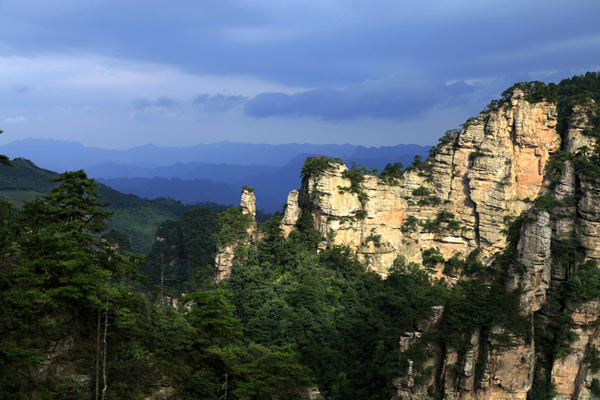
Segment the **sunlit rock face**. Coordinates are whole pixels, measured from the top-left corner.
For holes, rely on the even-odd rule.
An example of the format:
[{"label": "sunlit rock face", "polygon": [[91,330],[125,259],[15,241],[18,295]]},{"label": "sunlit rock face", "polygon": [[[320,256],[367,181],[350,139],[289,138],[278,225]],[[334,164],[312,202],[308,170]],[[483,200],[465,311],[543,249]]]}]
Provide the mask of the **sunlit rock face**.
[{"label": "sunlit rock face", "polygon": [[[565,356],[539,363],[545,356],[535,344],[536,331],[517,336],[504,326],[494,326],[485,331],[479,329],[461,338],[468,345],[460,350],[428,340],[425,344],[430,356],[422,365],[432,373],[425,376],[414,370],[414,363],[409,359],[407,370],[393,379],[394,398],[407,400],[444,398],[477,400],[526,399],[536,376],[547,374],[559,399],[594,399],[593,387],[600,382],[600,372],[590,367],[589,349],[600,346],[597,323],[600,319],[600,301],[596,299],[579,304],[565,303],[558,312],[548,301],[557,293],[561,284],[572,275],[578,266],[561,263],[552,246],[553,240],[567,240],[577,234],[585,260],[600,261],[600,179],[579,174],[571,161],[566,160],[557,180],[551,185],[547,169],[551,155],[559,149],[571,153],[594,148],[596,138],[584,134],[594,107],[578,106],[578,118],[570,122],[562,138],[556,133],[557,115],[556,105],[548,102],[529,103],[522,91],[516,89],[509,101],[497,110],[483,113],[467,121],[461,130],[450,133],[443,138],[427,164],[417,164],[393,183],[369,174],[354,188],[345,165],[333,161],[322,172],[304,177],[301,190],[290,192],[280,227],[286,237],[293,231],[303,209],[309,210],[324,241],[320,247],[342,245],[350,248],[373,270],[385,277],[397,256],[404,256],[408,262],[423,264],[425,251],[433,250],[446,260],[455,255],[462,257],[479,248],[482,262],[488,264],[507,246],[507,229],[512,219],[523,214],[525,218],[516,243],[517,265],[508,269],[505,283],[507,291],[519,291],[520,313],[536,321],[535,329],[545,331],[559,313],[571,317],[569,329],[577,335],[577,339],[565,344]],[[405,354],[429,332],[438,329],[444,318],[444,306],[432,307],[431,316],[411,332],[406,332],[399,340],[400,354]],[[444,262],[428,267],[430,275],[454,285],[465,277],[444,269]],[[549,196],[561,202],[550,211],[532,207],[539,196]],[[217,265],[226,265],[233,256],[220,248]],[[224,267],[223,278],[231,271]]]},{"label": "sunlit rock face", "polygon": [[301,215],[302,211],[299,202],[299,192],[296,190],[292,190],[289,194],[287,200],[284,210],[284,215],[281,222],[281,228],[283,234],[286,238],[294,228],[296,222]]},{"label": "sunlit rock face", "polygon": [[[555,129],[557,116],[555,105],[543,102],[532,104],[525,100],[523,92],[516,90],[509,104],[498,110],[482,114],[466,123],[461,131],[446,137],[435,153],[431,171],[426,172],[415,169],[407,172],[397,185],[388,184],[375,176],[365,175],[360,187],[369,200],[361,202],[358,194],[340,189],[351,186],[351,181],[345,177],[346,166],[334,163],[320,175],[305,178],[300,195],[300,203],[311,210],[317,230],[332,244],[349,246],[372,268],[384,276],[398,255],[402,254],[410,261],[421,263],[423,250],[436,248],[446,259],[460,252],[465,255],[479,246],[486,258],[505,247],[505,233],[510,217],[519,216],[544,189],[544,171],[550,155],[559,148],[561,140]],[[288,199],[288,205],[293,204],[282,225],[285,235],[289,234],[295,216],[299,215],[297,205]],[[436,274],[441,277],[441,268]]]},{"label": "sunlit rock face", "polygon": [[[552,213],[532,208],[527,212],[517,244],[518,266],[509,270],[506,285],[506,291],[520,290],[521,313],[538,321],[534,328],[544,332],[559,314],[571,317],[565,328],[575,334],[572,341],[563,341],[562,356],[551,359],[534,345],[535,331],[531,335],[517,336],[497,325],[483,337],[479,331],[464,339],[469,343],[468,350],[460,354],[454,348],[434,348],[429,363],[437,372],[431,382],[418,386],[398,378],[393,381],[397,389],[395,397],[405,399],[431,399],[431,393],[425,390],[427,385],[441,390],[447,399],[526,399],[536,376],[548,375],[558,400],[575,399],[586,400],[595,398],[594,385],[598,386],[600,373],[592,364],[591,350],[600,346],[597,323],[600,318],[600,301],[596,298],[579,305],[567,300],[561,307],[547,301],[558,292],[560,285],[576,271],[577,267],[560,261],[561,253],[552,250],[552,240],[568,240],[577,237],[585,258],[579,262],[600,261],[600,179],[577,173],[572,161],[565,161],[557,182],[551,188],[545,175],[549,155],[558,149],[560,142],[553,129],[556,115],[553,105],[545,103],[528,104],[521,95],[515,95],[509,107],[487,115],[481,115],[460,133],[452,151],[441,149],[436,156],[434,185],[448,191],[454,213],[475,229],[475,242],[490,256],[505,245],[502,229],[506,227],[504,217],[518,214],[529,208],[533,200],[543,195],[559,200],[560,204],[551,207]],[[572,154],[594,148],[596,137],[585,135],[584,131],[595,108],[588,105],[574,108],[577,117],[568,123],[561,149]],[[512,339],[510,344],[494,343],[493,334],[506,333]],[[443,172],[452,161],[454,165],[457,177],[449,178]],[[467,149],[487,154],[468,161]],[[499,180],[503,175],[515,178]]]}]

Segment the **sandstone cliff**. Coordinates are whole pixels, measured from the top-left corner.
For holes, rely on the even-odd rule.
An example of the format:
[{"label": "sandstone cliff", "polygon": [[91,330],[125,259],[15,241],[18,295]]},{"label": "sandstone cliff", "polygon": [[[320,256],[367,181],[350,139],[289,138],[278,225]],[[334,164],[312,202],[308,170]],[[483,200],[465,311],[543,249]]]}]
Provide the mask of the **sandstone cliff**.
[{"label": "sandstone cliff", "polygon": [[[590,399],[600,376],[597,367],[590,368],[599,341],[595,322],[600,316],[598,299],[581,303],[567,302],[560,307],[548,300],[557,297],[560,285],[576,272],[578,263],[600,260],[600,180],[578,172],[572,157],[581,148],[593,149],[596,138],[584,133],[596,108],[594,104],[573,110],[576,117],[568,126],[562,140],[556,129],[557,106],[549,102],[528,102],[526,93],[517,89],[503,106],[468,120],[460,131],[448,132],[427,162],[416,161],[398,180],[386,180],[366,172],[357,185],[345,165],[333,161],[320,173],[305,175],[301,192],[291,191],[281,227],[285,235],[290,234],[303,206],[311,211],[316,227],[324,239],[322,246],[335,245],[348,246],[372,269],[384,276],[399,254],[420,265],[432,253],[446,260],[456,255],[464,256],[480,248],[480,258],[487,266],[506,246],[509,223],[523,213],[527,213],[517,243],[517,266],[508,271],[506,291],[519,293],[521,313],[534,321],[536,332],[517,336],[499,324],[486,332],[477,331],[463,337],[463,349],[446,347],[435,341],[424,341],[431,357],[417,371],[410,359],[403,374],[394,379],[398,399],[435,399],[442,395],[449,399],[525,399],[536,381],[549,380],[558,399]],[[534,338],[546,337],[556,316],[565,316],[572,341],[559,341],[563,354],[547,356]],[[443,318],[443,307],[438,307],[420,328],[400,339],[400,352],[405,353],[429,331],[435,331]],[[561,250],[553,251],[553,243],[569,242],[577,238],[583,256],[576,264],[565,263]],[[432,277],[454,284],[465,277],[445,268],[443,262],[434,262],[430,269]],[[567,157],[562,168],[555,170],[554,182],[550,181],[549,166],[551,155],[562,148]],[[537,199],[556,199],[547,206],[533,207]]]},{"label": "sandstone cliff", "polygon": [[[457,343],[439,338],[446,311],[442,304],[432,309],[431,317],[400,339],[402,372],[393,379],[397,399],[526,399],[531,391],[560,399],[590,399],[600,395],[600,359],[598,329],[600,310],[598,295],[587,293],[579,273],[600,259],[600,170],[588,171],[589,157],[596,145],[596,137],[588,130],[599,109],[592,101],[575,107],[561,134],[557,131],[558,113],[556,104],[531,97],[518,87],[495,109],[490,109],[467,121],[460,130],[447,132],[427,161],[417,160],[400,175],[388,176],[354,165],[349,169],[339,160],[313,157],[303,170],[302,190],[290,192],[279,228],[286,238],[295,228],[303,209],[308,209],[323,240],[319,248],[339,245],[348,247],[371,269],[385,277],[399,255],[426,268],[432,279],[454,286],[473,278],[473,274],[447,267],[452,258],[472,257],[482,268],[495,269],[502,252],[512,251],[511,265],[501,272],[502,292],[516,295],[518,314],[531,325],[528,329],[519,331],[497,322],[465,332]],[[220,249],[217,258],[217,280],[230,275],[235,244]],[[426,357],[417,361],[409,356],[417,343]],[[245,192],[242,206],[247,213],[253,203]],[[519,221],[515,236],[508,238],[514,221]],[[491,281],[480,277],[477,284],[491,285]]]},{"label": "sandstone cliff", "polygon": [[[347,166],[334,163],[320,175],[306,177],[299,201],[313,213],[317,230],[332,244],[349,246],[373,269],[384,275],[398,255],[402,254],[410,261],[421,263],[423,250],[434,248],[447,258],[459,252],[466,253],[481,246],[486,258],[505,247],[505,230],[511,217],[515,217],[528,208],[544,187],[544,171],[550,155],[560,147],[561,139],[555,130],[556,120],[556,106],[543,102],[532,104],[526,101],[522,91],[515,91],[508,106],[500,110],[482,114],[466,123],[462,131],[449,134],[437,148],[429,172],[417,168],[407,171],[399,184],[391,185],[372,175],[365,175],[360,187],[369,199],[362,204],[356,192],[343,192],[339,189],[351,186],[351,181],[344,177]],[[288,200],[283,231],[288,233],[298,213],[296,203]],[[297,196],[292,192],[290,198]]]},{"label": "sandstone cliff", "polygon": [[231,276],[231,271],[236,252],[236,248],[241,244],[247,244],[252,243],[260,239],[257,235],[257,224],[255,220],[256,212],[255,202],[256,200],[254,192],[244,189],[242,193],[241,204],[242,222],[244,222],[241,227],[237,227],[243,232],[236,232],[232,238],[224,243],[217,243],[215,262],[215,271],[214,278],[216,283],[223,279]]},{"label": "sandstone cliff", "polygon": [[[492,160],[473,164],[468,172],[459,172],[465,179],[450,183],[451,190],[458,189],[464,193],[465,204],[474,203],[475,241],[489,255],[503,245],[502,229],[506,226],[502,218],[526,209],[542,194],[548,202],[539,202],[543,209],[531,208],[521,229],[517,247],[519,268],[510,270],[506,287],[508,291],[520,290],[521,312],[535,320],[535,330],[531,335],[513,336],[510,345],[494,344],[493,335],[487,334],[483,339],[477,331],[468,340],[470,350],[462,354],[451,348],[435,348],[436,352],[445,355],[436,364],[440,371],[433,384],[448,398],[481,399],[525,399],[536,381],[549,383],[556,399],[595,399],[600,375],[596,366],[598,337],[596,325],[600,312],[597,298],[581,302],[568,301],[558,293],[562,283],[569,279],[586,260],[598,261],[600,246],[598,207],[599,180],[576,171],[572,155],[584,146],[592,148],[596,138],[582,134],[587,119],[584,110],[574,110],[584,117],[569,124],[564,135],[563,150],[567,156],[557,181],[552,184],[543,176],[549,153],[558,149],[559,138],[549,130],[555,113],[552,105],[542,103],[534,107],[527,105],[521,108],[529,111],[514,119],[513,127],[526,126],[534,127],[523,137],[515,130],[508,136],[513,138],[513,158],[505,157],[507,169]],[[411,387],[399,379],[394,382],[398,390],[397,397],[406,399],[431,398],[422,387]],[[492,113],[483,129],[484,133],[491,132],[515,110]],[[578,262],[566,261],[571,251],[583,254]],[[519,178],[507,185],[500,178],[505,174]],[[469,126],[459,134],[458,144],[466,142],[460,138],[469,132]],[[489,153],[495,155],[506,149],[504,144]],[[466,216],[465,207],[457,207],[457,214]],[[578,243],[579,250],[569,250],[568,244]],[[549,354],[547,341],[553,341],[554,350]],[[564,324],[561,338],[556,337],[560,324]],[[534,148],[533,143],[540,143],[541,138],[546,147]],[[444,253],[448,250],[443,242],[437,245]],[[545,121],[542,125],[531,124],[535,121]],[[458,199],[459,194],[448,197]],[[519,102],[512,101],[513,108]],[[540,119],[542,107],[544,116]]]}]

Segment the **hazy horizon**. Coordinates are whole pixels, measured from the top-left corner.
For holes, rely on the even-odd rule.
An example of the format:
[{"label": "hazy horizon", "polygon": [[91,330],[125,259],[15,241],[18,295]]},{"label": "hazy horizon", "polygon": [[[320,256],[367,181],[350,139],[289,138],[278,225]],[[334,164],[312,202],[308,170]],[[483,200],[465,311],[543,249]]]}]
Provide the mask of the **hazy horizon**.
[{"label": "hazy horizon", "polygon": [[44,140],[79,144],[86,148],[98,148],[106,150],[130,150],[138,147],[153,146],[161,148],[176,148],[200,146],[205,145],[228,144],[273,145],[321,145],[325,146],[329,145],[342,146],[348,146],[372,148],[393,147],[403,145],[433,146],[436,144],[434,143],[422,145],[414,143],[399,143],[391,145],[371,146],[360,145],[351,143],[322,143],[300,142],[272,143],[259,143],[225,140],[212,142],[191,144],[192,145],[178,146],[159,145],[152,143],[147,143],[125,148],[115,148],[96,146],[87,146],[79,141],[75,140],[69,140],[50,138],[43,138],[27,137],[20,139],[16,139],[12,141],[0,144],[1,147],[13,144],[17,142],[22,142],[30,140]]},{"label": "hazy horizon", "polygon": [[77,141],[88,147],[126,149],[150,143],[163,147],[179,147],[223,141],[274,144],[293,142],[319,144],[350,143],[369,147],[392,146],[401,143],[432,145],[449,129],[454,129],[476,114],[515,82],[535,80],[554,82],[600,68],[597,50],[600,46],[600,1],[462,1],[432,0],[423,2],[314,0],[274,1],[225,0],[215,1],[74,2],[69,0],[41,1],[0,1],[0,130],[0,146],[27,137]]}]

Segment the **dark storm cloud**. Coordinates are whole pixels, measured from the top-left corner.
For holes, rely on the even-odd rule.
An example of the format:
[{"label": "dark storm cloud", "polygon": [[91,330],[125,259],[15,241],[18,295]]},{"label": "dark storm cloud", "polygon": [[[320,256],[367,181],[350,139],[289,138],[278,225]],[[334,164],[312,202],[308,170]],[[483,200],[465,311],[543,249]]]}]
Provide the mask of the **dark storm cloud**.
[{"label": "dark storm cloud", "polygon": [[597,51],[589,50],[600,45],[597,17],[600,13],[600,2],[583,0],[575,2],[531,0],[526,2],[513,0],[479,2],[475,1],[369,2],[312,2],[177,1],[173,2],[150,0],[142,2],[71,2],[57,0],[32,7],[25,2],[9,1],[1,3],[0,28],[5,54],[29,54],[45,51],[80,51],[141,60],[172,63],[194,73],[215,74],[245,74],[294,86],[314,87],[345,86],[382,76],[381,66],[408,63],[417,66],[431,78],[443,81],[488,77],[511,72],[589,68],[590,63],[598,64]]},{"label": "dark storm cloud", "polygon": [[218,94],[211,96],[208,94],[202,94],[195,97],[192,102],[195,105],[202,108],[205,112],[224,112],[236,108],[242,107],[247,102],[247,97],[242,96],[238,96]]},{"label": "dark storm cloud", "polygon": [[318,89],[290,95],[279,93],[264,93],[255,97],[246,104],[245,111],[246,115],[259,118],[275,116],[293,116],[297,117],[308,116],[320,117],[326,120],[342,120],[366,117],[406,121],[420,118],[434,106],[452,106],[460,97],[473,91],[473,87],[462,81],[449,85],[433,85],[407,88],[403,87],[366,88],[358,87],[344,90],[326,89]]}]

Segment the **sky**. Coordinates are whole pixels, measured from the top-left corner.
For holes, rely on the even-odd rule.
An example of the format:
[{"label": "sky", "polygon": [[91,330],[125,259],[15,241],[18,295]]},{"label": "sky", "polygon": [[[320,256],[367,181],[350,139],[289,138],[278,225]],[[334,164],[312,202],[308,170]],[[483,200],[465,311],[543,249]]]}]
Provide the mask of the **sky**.
[{"label": "sky", "polygon": [[160,146],[187,146],[213,142],[349,144],[368,146],[390,146],[401,144],[433,145],[446,130],[457,128],[514,83],[535,80],[552,82],[600,69],[600,1],[426,0],[381,1],[373,0],[193,0],[161,1],[149,0],[0,0],[0,130],[0,145],[31,137],[76,141],[88,146],[121,150],[150,143]]}]

